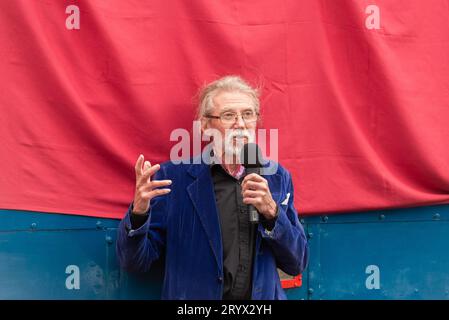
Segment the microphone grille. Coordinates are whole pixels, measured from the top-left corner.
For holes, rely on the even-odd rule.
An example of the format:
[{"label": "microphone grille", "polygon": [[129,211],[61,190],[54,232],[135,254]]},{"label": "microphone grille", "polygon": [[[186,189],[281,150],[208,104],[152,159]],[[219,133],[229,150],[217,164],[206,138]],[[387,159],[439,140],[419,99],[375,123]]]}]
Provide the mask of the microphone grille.
[{"label": "microphone grille", "polygon": [[241,151],[241,158],[240,156],[241,164],[246,168],[257,168],[262,167],[263,161],[264,163],[263,159],[262,154],[260,149],[256,143],[248,143],[243,146],[243,147]]}]

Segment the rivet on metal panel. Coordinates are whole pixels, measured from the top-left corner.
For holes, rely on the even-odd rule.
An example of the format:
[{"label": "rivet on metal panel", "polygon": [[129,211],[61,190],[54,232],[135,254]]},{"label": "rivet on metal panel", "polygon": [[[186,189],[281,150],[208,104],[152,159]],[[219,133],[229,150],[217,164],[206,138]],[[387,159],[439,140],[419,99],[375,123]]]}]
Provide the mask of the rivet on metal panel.
[{"label": "rivet on metal panel", "polygon": [[102,222],[101,221],[97,221],[96,223],[96,227],[97,229],[101,229],[102,227]]},{"label": "rivet on metal panel", "polygon": [[380,220],[385,220],[385,218],[386,218],[384,214],[380,214],[379,217]]},{"label": "rivet on metal panel", "polygon": [[307,237],[308,239],[313,238],[313,233],[311,232],[310,231],[307,235]]},{"label": "rivet on metal panel", "polygon": [[105,240],[108,244],[112,244],[113,241],[111,237],[110,236],[106,236],[105,239]]},{"label": "rivet on metal panel", "polygon": [[32,223],[30,227],[32,228],[30,229],[36,229],[37,227],[37,223]]},{"label": "rivet on metal panel", "polygon": [[441,214],[437,213],[433,215],[433,219],[435,220],[439,220],[440,219],[440,215]]},{"label": "rivet on metal panel", "polygon": [[323,216],[322,219],[323,222],[327,222],[328,220],[328,216]]},{"label": "rivet on metal panel", "polygon": [[313,294],[314,291],[313,288],[310,288],[309,287],[308,292],[310,295]]}]

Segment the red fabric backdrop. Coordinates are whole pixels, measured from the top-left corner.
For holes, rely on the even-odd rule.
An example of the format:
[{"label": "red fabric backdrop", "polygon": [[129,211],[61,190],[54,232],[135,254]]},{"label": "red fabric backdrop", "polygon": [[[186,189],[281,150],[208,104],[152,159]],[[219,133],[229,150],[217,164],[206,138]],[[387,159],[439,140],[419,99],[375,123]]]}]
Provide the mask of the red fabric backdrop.
[{"label": "red fabric backdrop", "polygon": [[[105,0],[15,0],[0,2],[0,132],[1,140],[0,209],[19,209],[121,218],[133,196],[135,160],[141,152],[154,163],[167,160],[172,143],[168,139],[173,128],[191,129],[195,108],[194,96],[199,86],[222,75],[239,74],[263,88],[262,103],[264,128],[279,128],[280,162],[293,173],[296,205],[301,215],[449,203],[449,0],[357,0],[263,0],[177,1]],[[66,29],[66,6],[74,4],[80,8],[80,30]],[[367,29],[365,8],[372,3],[380,8],[380,29]]]}]

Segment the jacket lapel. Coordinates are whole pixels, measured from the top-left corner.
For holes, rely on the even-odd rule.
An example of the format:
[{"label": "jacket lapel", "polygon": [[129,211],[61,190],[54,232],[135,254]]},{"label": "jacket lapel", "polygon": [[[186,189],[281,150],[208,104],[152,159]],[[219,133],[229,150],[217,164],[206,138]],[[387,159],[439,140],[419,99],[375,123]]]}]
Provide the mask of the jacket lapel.
[{"label": "jacket lapel", "polygon": [[196,179],[187,187],[187,191],[195,209],[195,211],[199,218],[209,240],[209,243],[221,272],[222,264],[222,243],[219,218],[215,199],[215,195],[209,165],[203,163],[191,165],[187,172]]}]

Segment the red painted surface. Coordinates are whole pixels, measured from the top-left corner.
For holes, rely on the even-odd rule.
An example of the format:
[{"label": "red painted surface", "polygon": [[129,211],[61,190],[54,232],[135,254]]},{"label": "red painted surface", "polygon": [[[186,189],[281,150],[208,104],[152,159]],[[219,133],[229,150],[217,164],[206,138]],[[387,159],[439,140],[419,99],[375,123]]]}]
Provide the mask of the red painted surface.
[{"label": "red painted surface", "polygon": [[[227,74],[240,74],[262,89],[262,126],[279,130],[279,161],[292,172],[295,188],[295,201],[298,212],[303,215],[449,203],[448,139],[449,95],[449,54],[448,1],[436,0],[430,4],[420,0],[398,1],[271,0],[255,1],[128,1],[108,0],[38,1],[0,1],[0,160],[2,171],[0,179],[0,208],[90,215],[121,218],[133,197],[134,185],[134,164],[140,152],[153,163],[169,160],[170,134],[175,127],[191,130],[195,109],[193,98],[200,85]],[[67,5],[77,5],[80,10],[80,30],[67,30]],[[380,11],[380,29],[367,29],[366,21],[371,14],[364,12],[369,4],[376,4]]]}]

